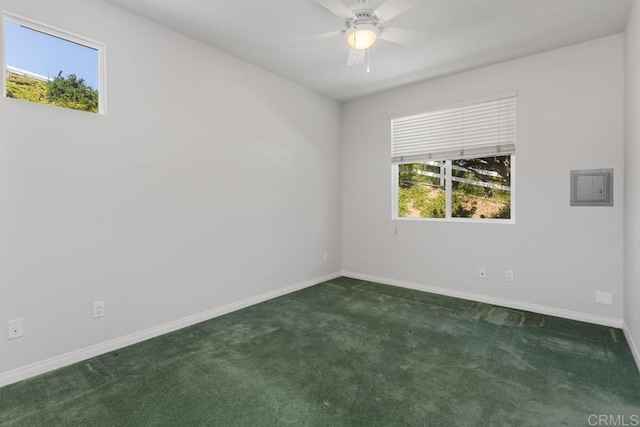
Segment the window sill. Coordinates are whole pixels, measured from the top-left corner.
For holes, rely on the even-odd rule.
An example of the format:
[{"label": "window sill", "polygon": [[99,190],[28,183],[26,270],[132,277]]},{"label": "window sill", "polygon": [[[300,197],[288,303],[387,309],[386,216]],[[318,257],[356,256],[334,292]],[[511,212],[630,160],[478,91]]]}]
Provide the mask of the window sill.
[{"label": "window sill", "polygon": [[392,220],[397,221],[407,221],[430,222],[455,223],[489,224],[516,224],[515,219],[492,219],[486,218],[482,219],[474,218],[424,218],[402,217],[392,217]]}]

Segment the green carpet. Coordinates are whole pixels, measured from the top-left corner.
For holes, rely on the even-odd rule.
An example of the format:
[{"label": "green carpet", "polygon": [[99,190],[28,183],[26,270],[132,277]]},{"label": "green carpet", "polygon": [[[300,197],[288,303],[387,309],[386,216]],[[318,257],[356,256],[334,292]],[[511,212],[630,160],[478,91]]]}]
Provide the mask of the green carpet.
[{"label": "green carpet", "polygon": [[640,416],[640,376],[621,330],[346,278],[340,278],[316,286],[0,389],[0,424],[27,426],[208,426],[221,425],[260,426],[356,426],[395,425],[400,426],[589,425],[589,415]]}]

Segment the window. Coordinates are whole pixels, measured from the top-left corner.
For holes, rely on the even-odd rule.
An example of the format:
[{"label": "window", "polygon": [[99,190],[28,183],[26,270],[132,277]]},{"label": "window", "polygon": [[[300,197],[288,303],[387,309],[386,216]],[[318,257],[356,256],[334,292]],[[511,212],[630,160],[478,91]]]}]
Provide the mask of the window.
[{"label": "window", "polygon": [[392,140],[393,218],[423,218],[449,220],[474,219],[481,221],[513,221],[513,175],[515,155],[515,129],[516,93],[509,93],[460,105],[397,118],[391,120]]},{"label": "window", "polygon": [[104,84],[104,45],[18,17],[3,15],[2,19],[3,29],[3,92],[5,97],[96,113],[105,113]]}]

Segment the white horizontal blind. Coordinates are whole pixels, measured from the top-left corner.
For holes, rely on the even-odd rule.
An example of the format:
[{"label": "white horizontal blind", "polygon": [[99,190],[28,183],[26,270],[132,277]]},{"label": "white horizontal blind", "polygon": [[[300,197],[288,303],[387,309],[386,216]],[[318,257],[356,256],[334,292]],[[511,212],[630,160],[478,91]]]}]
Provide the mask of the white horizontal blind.
[{"label": "white horizontal blind", "polygon": [[392,119],[392,163],[396,164],[430,160],[450,160],[514,154],[515,147],[516,93],[510,93],[495,97],[482,99],[458,106],[434,110],[419,114]]}]

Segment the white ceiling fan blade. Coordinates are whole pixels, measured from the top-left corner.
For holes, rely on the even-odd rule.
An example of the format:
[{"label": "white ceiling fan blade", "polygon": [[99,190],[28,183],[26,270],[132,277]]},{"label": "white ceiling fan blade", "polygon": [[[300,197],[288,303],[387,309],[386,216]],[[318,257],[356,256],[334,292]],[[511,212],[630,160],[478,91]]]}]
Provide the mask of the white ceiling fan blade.
[{"label": "white ceiling fan blade", "polygon": [[355,17],[354,13],[339,0],[315,0],[315,2],[322,6],[337,16],[344,19],[351,19]]},{"label": "white ceiling fan blade", "polygon": [[349,55],[347,63],[347,66],[351,66],[359,64],[364,62],[365,58],[366,52],[365,50],[361,50],[351,49]]},{"label": "white ceiling fan blade", "polygon": [[425,41],[426,35],[422,33],[395,27],[382,27],[379,37],[380,39],[399,44],[412,47],[421,45]]},{"label": "white ceiling fan blade", "polygon": [[410,0],[386,0],[375,12],[376,14],[383,22],[388,21],[401,14],[409,10],[415,6],[414,2]]},{"label": "white ceiling fan blade", "polygon": [[334,31],[311,36],[299,38],[292,40],[295,42],[310,42],[321,41],[331,39],[343,35],[345,31],[341,30]]}]

